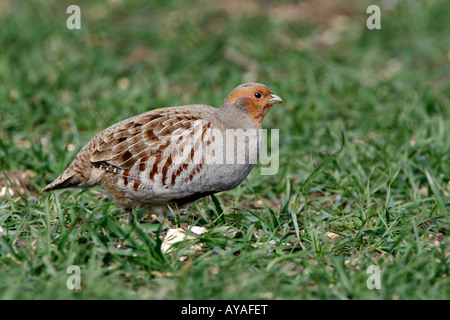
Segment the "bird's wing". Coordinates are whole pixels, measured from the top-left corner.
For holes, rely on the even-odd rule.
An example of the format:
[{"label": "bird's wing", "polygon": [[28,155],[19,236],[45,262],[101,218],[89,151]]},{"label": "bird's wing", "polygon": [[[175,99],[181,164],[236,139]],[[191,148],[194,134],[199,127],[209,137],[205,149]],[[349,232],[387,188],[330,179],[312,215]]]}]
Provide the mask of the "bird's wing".
[{"label": "bird's wing", "polygon": [[[168,153],[172,152],[175,145],[179,147],[181,142],[188,143],[194,141],[186,138],[193,137],[196,131],[203,135],[205,131],[211,129],[211,122],[205,120],[198,114],[190,112],[182,108],[168,108],[164,109],[154,110],[121,122],[105,130],[105,133],[99,135],[99,139],[90,156],[90,161],[96,166],[105,170],[119,174],[138,165],[143,167],[144,171],[147,164],[152,164],[152,166],[157,172],[159,166],[163,165],[167,166],[175,159],[170,159]],[[150,178],[155,175],[156,172],[150,172]]]}]

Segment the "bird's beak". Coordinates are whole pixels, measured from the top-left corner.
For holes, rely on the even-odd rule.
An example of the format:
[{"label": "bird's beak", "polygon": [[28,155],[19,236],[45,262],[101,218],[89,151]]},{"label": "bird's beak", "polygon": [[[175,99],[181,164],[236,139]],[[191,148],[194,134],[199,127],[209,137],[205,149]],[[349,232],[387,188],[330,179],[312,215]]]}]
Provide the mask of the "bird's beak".
[{"label": "bird's beak", "polygon": [[282,99],[278,96],[274,94],[271,94],[271,96],[272,98],[267,102],[275,104],[276,103],[284,103]]}]

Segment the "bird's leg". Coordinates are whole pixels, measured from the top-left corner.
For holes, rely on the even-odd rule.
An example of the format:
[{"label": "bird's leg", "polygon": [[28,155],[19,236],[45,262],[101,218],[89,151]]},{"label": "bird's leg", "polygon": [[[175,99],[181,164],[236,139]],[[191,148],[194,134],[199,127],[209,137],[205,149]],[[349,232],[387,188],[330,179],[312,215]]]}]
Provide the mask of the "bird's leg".
[{"label": "bird's leg", "polygon": [[168,218],[165,215],[164,217],[160,217],[159,220],[164,226],[165,227],[169,228],[167,229],[172,229],[176,228],[176,227],[172,221]]},{"label": "bird's leg", "polygon": [[[169,229],[173,229],[177,228],[177,223],[174,210],[169,206],[168,206],[164,208],[163,208],[161,213],[159,214],[159,218],[160,222],[164,224],[164,226],[168,227]],[[172,219],[169,219],[169,217],[172,217]]]},{"label": "bird's leg", "polygon": [[125,215],[123,219],[124,222],[126,223],[130,223],[132,221],[133,217],[132,208],[125,208]]}]

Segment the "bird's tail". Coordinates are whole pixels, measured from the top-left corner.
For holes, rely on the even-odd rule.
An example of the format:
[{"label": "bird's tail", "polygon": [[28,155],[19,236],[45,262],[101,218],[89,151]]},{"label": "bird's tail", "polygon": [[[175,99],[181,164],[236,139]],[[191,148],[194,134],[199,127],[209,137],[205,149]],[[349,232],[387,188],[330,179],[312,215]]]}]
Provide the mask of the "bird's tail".
[{"label": "bird's tail", "polygon": [[46,192],[54,190],[78,186],[83,181],[71,170],[65,170],[59,177],[42,189],[42,192]]}]

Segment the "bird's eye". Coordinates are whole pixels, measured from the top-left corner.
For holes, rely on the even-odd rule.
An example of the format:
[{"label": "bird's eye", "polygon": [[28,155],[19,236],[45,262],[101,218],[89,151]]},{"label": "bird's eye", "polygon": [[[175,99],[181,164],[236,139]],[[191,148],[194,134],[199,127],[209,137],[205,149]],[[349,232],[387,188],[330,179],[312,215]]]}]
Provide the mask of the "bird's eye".
[{"label": "bird's eye", "polygon": [[262,93],[258,92],[254,94],[254,97],[258,99],[260,99],[262,95],[260,94]]}]

